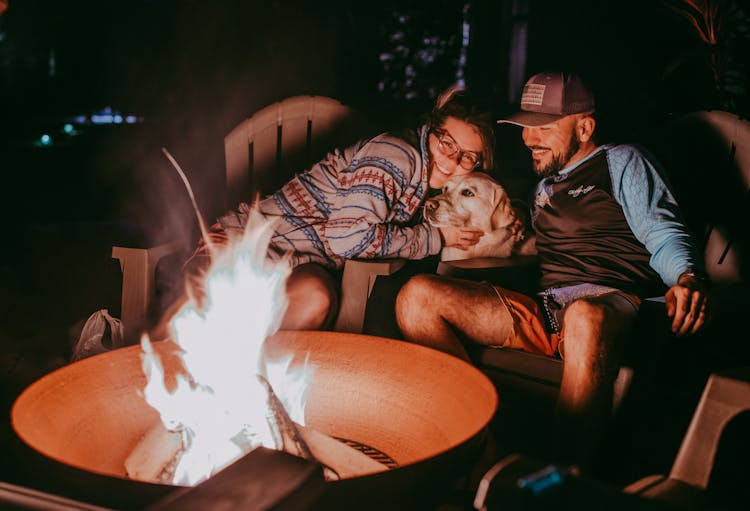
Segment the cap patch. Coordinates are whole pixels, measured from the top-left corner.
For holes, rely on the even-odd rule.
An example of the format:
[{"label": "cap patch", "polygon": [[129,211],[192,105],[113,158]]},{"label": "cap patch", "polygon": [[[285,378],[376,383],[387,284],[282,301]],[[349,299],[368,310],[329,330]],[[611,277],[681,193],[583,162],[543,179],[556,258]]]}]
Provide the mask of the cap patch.
[{"label": "cap patch", "polygon": [[521,101],[521,105],[525,105],[542,106],[544,94],[546,87],[544,84],[536,84],[528,83],[524,88]]}]

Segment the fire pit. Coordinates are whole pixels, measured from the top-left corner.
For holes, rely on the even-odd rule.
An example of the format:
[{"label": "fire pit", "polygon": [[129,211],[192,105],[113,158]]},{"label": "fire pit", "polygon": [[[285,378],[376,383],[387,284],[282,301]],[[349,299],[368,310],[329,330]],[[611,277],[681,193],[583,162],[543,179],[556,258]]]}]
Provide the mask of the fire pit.
[{"label": "fire pit", "polygon": [[[404,492],[414,497],[418,492],[445,483],[465,473],[480,452],[482,436],[497,407],[497,395],[491,382],[477,369],[453,357],[417,345],[361,335],[326,332],[279,332],[268,339],[263,350],[269,358],[293,354],[292,365],[302,365],[306,360],[315,367],[305,407],[306,426],[371,453],[390,469],[373,475],[356,476],[329,483],[332,498],[349,498],[365,490],[376,500]],[[124,461],[160,417],[140,393],[146,382],[141,366],[141,347],[133,346],[82,360],[50,373],[28,387],[15,401],[11,414],[13,428],[24,443],[60,467],[77,472],[70,478],[70,496],[116,507],[140,507],[176,487],[127,480]],[[170,362],[171,343],[154,343],[154,349],[162,355],[168,379],[178,367]],[[92,475],[115,490],[92,494]]]}]

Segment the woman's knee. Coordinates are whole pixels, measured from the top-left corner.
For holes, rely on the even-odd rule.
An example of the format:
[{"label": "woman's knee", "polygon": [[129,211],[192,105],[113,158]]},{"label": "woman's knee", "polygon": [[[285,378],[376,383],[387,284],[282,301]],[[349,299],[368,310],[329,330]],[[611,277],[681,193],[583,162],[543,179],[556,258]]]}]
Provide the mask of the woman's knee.
[{"label": "woman's knee", "polygon": [[289,306],[282,325],[286,329],[320,329],[328,327],[337,312],[338,306],[338,292],[333,278],[322,268],[306,268],[292,273],[287,283],[287,295]]}]

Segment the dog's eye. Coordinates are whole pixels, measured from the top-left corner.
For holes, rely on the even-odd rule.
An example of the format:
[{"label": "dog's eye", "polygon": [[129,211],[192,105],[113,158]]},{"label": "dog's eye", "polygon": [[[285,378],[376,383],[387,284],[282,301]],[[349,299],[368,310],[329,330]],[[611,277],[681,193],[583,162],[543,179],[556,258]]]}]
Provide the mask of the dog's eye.
[{"label": "dog's eye", "polygon": [[464,189],[461,191],[461,195],[467,197],[473,197],[474,195],[474,193],[469,189]]}]

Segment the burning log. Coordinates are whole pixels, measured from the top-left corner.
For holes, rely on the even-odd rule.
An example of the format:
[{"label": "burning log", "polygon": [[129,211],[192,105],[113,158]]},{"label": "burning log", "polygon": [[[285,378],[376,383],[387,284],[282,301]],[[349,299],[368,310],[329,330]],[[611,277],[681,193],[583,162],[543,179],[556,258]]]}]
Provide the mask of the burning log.
[{"label": "burning log", "polygon": [[267,417],[271,425],[271,429],[275,436],[276,449],[285,450],[290,453],[311,461],[317,461],[313,455],[304,439],[300,434],[294,422],[292,421],[282,403],[277,396],[268,380],[262,375],[257,376],[266,391],[268,396],[268,413]]},{"label": "burning log", "polygon": [[324,474],[327,480],[334,480],[376,473],[387,470],[387,467],[359,451],[331,437],[311,428],[306,428],[292,421],[267,379],[259,374],[259,379],[266,389],[269,397],[269,409],[274,431],[279,433],[277,448],[311,461],[315,461],[324,465]]},{"label": "burning log", "polygon": [[[157,421],[142,438],[124,461],[127,476],[131,479],[162,484],[173,484],[174,469],[184,449],[180,434],[166,429],[161,422]],[[313,429],[293,423],[295,429],[301,440],[308,448],[311,457],[306,459],[315,460],[325,467],[324,473],[327,480],[335,480],[374,474],[388,470],[387,466],[330,436]],[[300,456],[295,451],[291,453]]]},{"label": "burning log", "polygon": [[184,448],[181,435],[176,432],[168,430],[158,419],[153,426],[146,432],[125,460],[124,465],[128,477],[137,480],[166,484],[172,484],[175,467]]},{"label": "burning log", "polygon": [[[310,447],[312,453],[319,462],[330,469],[334,470],[339,479],[345,479],[373,474],[389,470],[389,467],[377,461],[360,451],[330,436],[308,427],[297,425],[298,430]],[[329,474],[324,470],[327,480]]]},{"label": "burning log", "polygon": [[[387,466],[371,458],[358,450],[314,429],[302,426],[292,421],[283,405],[265,377],[259,375],[258,378],[268,393],[268,419],[276,436],[275,441],[277,449],[323,465],[326,480],[335,480],[368,475],[388,470]],[[125,460],[124,465],[128,477],[132,479],[163,484],[173,484],[174,472],[185,448],[180,433],[168,430],[159,420],[146,432]]]}]

